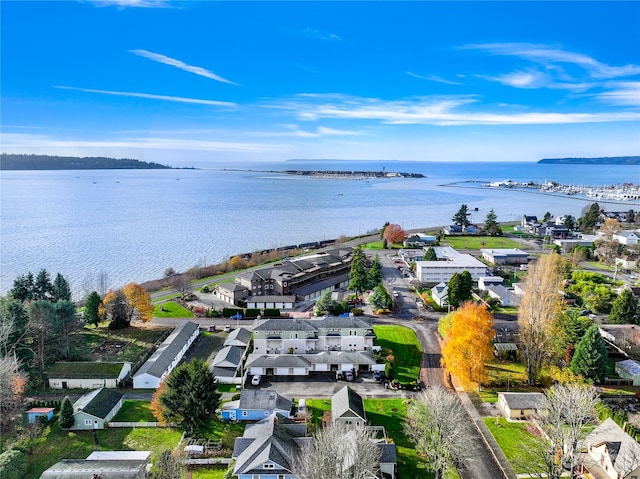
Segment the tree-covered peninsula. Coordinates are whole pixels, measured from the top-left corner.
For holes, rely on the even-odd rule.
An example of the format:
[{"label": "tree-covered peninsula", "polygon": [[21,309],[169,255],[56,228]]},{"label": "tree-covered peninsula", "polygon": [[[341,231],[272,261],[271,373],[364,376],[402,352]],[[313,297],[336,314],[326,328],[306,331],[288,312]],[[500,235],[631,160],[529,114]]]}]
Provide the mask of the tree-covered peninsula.
[{"label": "tree-covered peninsula", "polygon": [[141,161],[133,159],[119,159],[104,157],[77,157],[57,156],[30,154],[16,154],[2,153],[0,156],[0,170],[80,170],[103,169],[171,169],[171,167],[157,163]]},{"label": "tree-covered peninsula", "polygon": [[640,165],[640,156],[624,156],[622,157],[608,157],[586,158],[566,158],[544,159],[538,161],[537,164],[578,164],[601,165]]}]

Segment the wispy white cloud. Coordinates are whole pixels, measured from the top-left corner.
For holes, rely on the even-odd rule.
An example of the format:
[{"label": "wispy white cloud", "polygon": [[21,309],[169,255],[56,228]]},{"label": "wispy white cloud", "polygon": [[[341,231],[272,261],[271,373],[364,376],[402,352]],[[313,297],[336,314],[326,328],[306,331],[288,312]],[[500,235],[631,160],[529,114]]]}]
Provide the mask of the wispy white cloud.
[{"label": "wispy white cloud", "polygon": [[519,43],[486,43],[482,44],[469,44],[460,48],[478,50],[494,55],[515,56],[546,66],[551,66],[557,64],[570,64],[578,66],[589,72],[593,78],[606,79],[637,75],[640,74],[640,65],[631,64],[622,66],[613,66],[602,63],[584,54],[566,51],[557,47],[539,44]]},{"label": "wispy white cloud", "polygon": [[3,148],[7,151],[57,151],[103,149],[116,150],[177,150],[200,151],[219,151],[249,153],[284,152],[289,151],[289,145],[247,142],[212,141],[208,140],[167,137],[140,137],[118,138],[111,140],[99,140],[87,139],[83,140],[58,138],[47,135],[6,133],[3,136]]},{"label": "wispy white cloud", "polygon": [[452,85],[462,85],[462,83],[450,80],[448,80],[436,75],[419,75],[412,72],[407,71],[406,74],[413,77],[424,80],[442,83]]},{"label": "wispy white cloud", "polygon": [[632,112],[563,113],[559,112],[514,111],[507,108],[500,108],[496,111],[476,111],[480,109],[477,105],[478,99],[470,96],[424,97],[389,101],[373,98],[352,97],[341,95],[300,94],[289,100],[268,107],[292,111],[299,120],[316,121],[320,119],[363,120],[375,121],[385,124],[425,124],[445,126],[458,125],[533,125],[636,121],[640,120],[640,113]]},{"label": "wispy white cloud", "polygon": [[327,32],[322,31],[312,28],[307,28],[302,31],[303,35],[308,37],[320,40],[340,41],[343,39],[339,35]]},{"label": "wispy white cloud", "polygon": [[235,107],[238,105],[232,102],[181,97],[160,95],[144,93],[102,90],[67,86],[54,86],[55,88],[67,90],[79,91],[87,93],[92,93],[116,96],[133,97],[166,101],[182,103],[197,104],[226,107]]},{"label": "wispy white cloud", "polygon": [[204,68],[187,64],[182,61],[160,54],[141,49],[133,49],[131,53],[148,59],[160,63],[172,66],[179,69],[220,82],[238,86],[242,86],[239,84],[222,77]]},{"label": "wispy white cloud", "polygon": [[633,106],[640,107],[640,82],[610,82],[607,85],[610,90],[594,95],[599,101],[609,104],[623,106]]},{"label": "wispy white cloud", "polygon": [[165,8],[170,7],[170,2],[167,0],[85,0],[90,3],[100,7],[115,6],[121,8],[127,8],[131,7],[138,8]]}]

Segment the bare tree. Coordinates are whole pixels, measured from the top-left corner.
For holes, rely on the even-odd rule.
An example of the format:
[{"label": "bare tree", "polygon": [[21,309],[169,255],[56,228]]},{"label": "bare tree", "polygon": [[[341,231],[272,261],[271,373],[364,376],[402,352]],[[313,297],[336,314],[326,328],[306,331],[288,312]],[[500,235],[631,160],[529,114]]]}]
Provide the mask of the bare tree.
[{"label": "bare tree", "polygon": [[551,462],[558,463],[557,458],[561,457],[560,466],[564,466],[572,472],[572,478],[576,473],[576,467],[579,463],[578,443],[581,438],[585,425],[595,419],[596,415],[595,407],[598,400],[598,393],[590,386],[575,384],[558,384],[550,388],[547,393],[546,411],[538,415],[537,419],[547,437],[545,456],[545,462],[549,468]]},{"label": "bare tree", "polygon": [[563,259],[558,254],[545,254],[537,262],[530,265],[526,279],[524,295],[519,308],[518,322],[521,351],[525,360],[528,380],[529,384],[534,384],[538,381],[544,360],[548,357],[553,324],[557,316],[561,312],[562,298],[561,291],[563,279]]},{"label": "bare tree", "polygon": [[187,273],[177,274],[171,277],[170,280],[171,285],[180,293],[181,299],[185,299],[187,294],[191,289],[192,285],[192,281],[193,275],[188,272]]},{"label": "bare tree", "polygon": [[0,431],[11,423],[16,417],[22,405],[22,395],[26,382],[26,378],[19,368],[19,363],[15,358],[9,357],[0,358]]},{"label": "bare tree", "polygon": [[109,284],[109,280],[108,273],[103,270],[98,272],[96,280],[96,290],[102,298],[103,298],[110,289]]},{"label": "bare tree", "polygon": [[408,404],[405,422],[405,433],[414,440],[418,454],[426,458],[428,463],[427,467],[433,471],[436,479],[442,479],[449,469],[460,466],[471,457],[475,448],[470,432],[468,418],[461,403],[455,395],[438,386],[427,388]]},{"label": "bare tree", "polygon": [[335,425],[318,430],[310,441],[305,444],[293,467],[296,477],[300,479],[365,479],[376,476],[379,467],[380,451],[375,445],[375,432],[365,426],[357,425]]}]

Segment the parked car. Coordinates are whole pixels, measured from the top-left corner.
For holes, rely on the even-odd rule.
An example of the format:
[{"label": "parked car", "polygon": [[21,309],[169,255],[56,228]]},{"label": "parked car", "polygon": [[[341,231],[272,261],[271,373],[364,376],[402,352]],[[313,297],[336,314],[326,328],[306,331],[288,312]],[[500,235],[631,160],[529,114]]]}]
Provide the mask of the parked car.
[{"label": "parked car", "polygon": [[347,371],[344,373],[344,377],[346,381],[352,381],[354,380],[354,376],[352,371]]},{"label": "parked car", "polygon": [[373,377],[377,382],[381,382],[384,378],[384,373],[380,371],[374,371],[373,376]]},{"label": "parked car", "polygon": [[258,386],[260,383],[261,379],[261,375],[254,375],[251,380],[251,384],[255,386]]},{"label": "parked car", "polygon": [[231,332],[231,328],[230,325],[225,325],[223,331],[227,333]]},{"label": "parked car", "polygon": [[396,291],[393,291],[393,295],[394,297],[398,297],[399,295],[400,294]]}]

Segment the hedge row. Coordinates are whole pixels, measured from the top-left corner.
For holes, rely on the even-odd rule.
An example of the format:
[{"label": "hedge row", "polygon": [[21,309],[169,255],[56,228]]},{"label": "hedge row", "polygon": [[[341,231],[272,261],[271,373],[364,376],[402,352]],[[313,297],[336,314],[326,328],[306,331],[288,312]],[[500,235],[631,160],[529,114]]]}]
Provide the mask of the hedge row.
[{"label": "hedge row", "polygon": [[223,308],[222,314],[225,318],[229,318],[237,314],[241,314],[243,318],[256,318],[257,316],[270,317],[280,317],[280,310],[276,308],[265,308],[263,314],[260,309],[254,308],[241,309],[237,308]]},{"label": "hedge row", "polygon": [[61,401],[59,400],[37,400],[29,403],[29,408],[43,408],[41,407],[53,408],[56,410],[60,410]]}]

